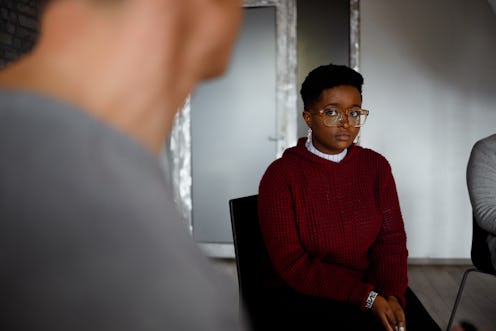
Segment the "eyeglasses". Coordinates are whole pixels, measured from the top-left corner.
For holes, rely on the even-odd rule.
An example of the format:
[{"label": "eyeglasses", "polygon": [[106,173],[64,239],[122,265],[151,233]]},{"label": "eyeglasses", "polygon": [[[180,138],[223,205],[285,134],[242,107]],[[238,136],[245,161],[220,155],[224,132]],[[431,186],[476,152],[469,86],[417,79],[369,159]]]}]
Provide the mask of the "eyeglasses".
[{"label": "eyeglasses", "polygon": [[337,126],[343,121],[347,118],[349,125],[353,127],[360,127],[364,125],[366,121],[369,111],[364,109],[356,108],[352,108],[345,113],[342,112],[334,108],[329,107],[320,110],[312,114],[320,114],[323,118],[323,124],[330,127]]}]

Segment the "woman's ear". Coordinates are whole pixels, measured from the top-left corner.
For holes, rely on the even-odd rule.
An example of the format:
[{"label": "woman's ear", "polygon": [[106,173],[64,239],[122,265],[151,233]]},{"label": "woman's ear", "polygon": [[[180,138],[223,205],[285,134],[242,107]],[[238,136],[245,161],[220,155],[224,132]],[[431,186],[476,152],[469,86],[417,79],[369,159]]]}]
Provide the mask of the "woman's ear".
[{"label": "woman's ear", "polygon": [[307,111],[303,111],[302,114],[302,116],[308,127],[311,128],[311,114]]}]

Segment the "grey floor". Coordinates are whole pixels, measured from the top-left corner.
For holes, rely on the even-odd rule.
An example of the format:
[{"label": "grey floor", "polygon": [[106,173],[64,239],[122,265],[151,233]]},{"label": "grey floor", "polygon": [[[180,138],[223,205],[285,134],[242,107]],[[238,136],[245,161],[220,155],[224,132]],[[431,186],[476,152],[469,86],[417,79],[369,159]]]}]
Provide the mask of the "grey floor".
[{"label": "grey floor", "polygon": [[[422,302],[433,318],[444,331],[447,326],[464,272],[471,266],[467,265],[409,265],[409,285]],[[472,322],[482,331],[496,331],[496,277],[478,273],[470,273],[457,312],[454,317],[454,322],[462,320],[468,320]],[[237,287],[237,275],[235,261],[231,259],[213,259],[213,263],[215,267],[228,274],[233,280],[232,286]]]},{"label": "grey floor", "polygon": [[[471,266],[422,266],[409,266],[409,282],[410,286],[415,292],[431,315],[442,328],[446,329],[453,307],[463,275],[463,273]],[[468,275],[458,308],[454,318],[454,325],[458,321],[465,320],[470,321],[482,331],[496,331],[496,277],[476,272],[468,273]]]}]

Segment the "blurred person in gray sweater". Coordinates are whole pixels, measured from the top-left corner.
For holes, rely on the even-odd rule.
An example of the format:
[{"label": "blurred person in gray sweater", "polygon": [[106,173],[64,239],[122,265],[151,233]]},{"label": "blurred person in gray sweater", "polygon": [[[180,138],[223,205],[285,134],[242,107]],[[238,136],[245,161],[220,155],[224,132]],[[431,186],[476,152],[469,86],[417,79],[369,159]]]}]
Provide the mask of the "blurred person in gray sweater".
[{"label": "blurred person in gray sweater", "polygon": [[199,82],[222,75],[228,64],[241,19],[241,0],[52,0],[44,4],[39,40],[32,51],[0,71],[0,330],[93,330],[192,330],[231,331],[244,329],[244,324],[239,321],[235,293],[231,293],[223,274],[219,274],[200,251],[181,221],[158,158],[170,133],[177,110]]}]

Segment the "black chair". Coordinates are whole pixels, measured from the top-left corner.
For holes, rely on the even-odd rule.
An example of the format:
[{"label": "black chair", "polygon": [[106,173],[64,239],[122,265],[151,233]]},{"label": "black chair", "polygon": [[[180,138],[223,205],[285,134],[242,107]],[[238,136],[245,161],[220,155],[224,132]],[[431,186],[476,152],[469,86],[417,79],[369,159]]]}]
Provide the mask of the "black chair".
[{"label": "black chair", "polygon": [[472,218],[473,228],[472,238],[471,253],[471,259],[474,266],[480,271],[487,273],[496,275],[496,271],[491,261],[491,254],[488,247],[486,240],[489,233],[480,227],[476,221],[475,217]]},{"label": "black chair", "polygon": [[229,204],[233,238],[235,251],[240,300],[250,324],[254,330],[263,330],[265,325],[264,317],[260,313],[261,306],[266,300],[266,290],[267,286],[274,282],[281,283],[280,279],[274,270],[268,256],[259,226],[258,219],[258,206],[257,201],[258,195],[252,195],[229,200]]},{"label": "black chair", "polygon": [[471,259],[473,267],[469,268],[464,272],[458,291],[447,327],[447,331],[451,330],[454,320],[463,292],[467,279],[470,273],[482,273],[494,275],[496,276],[496,271],[492,264],[491,259],[490,252],[486,241],[488,232],[481,228],[477,222],[475,217],[473,214],[472,221],[472,228]]}]

